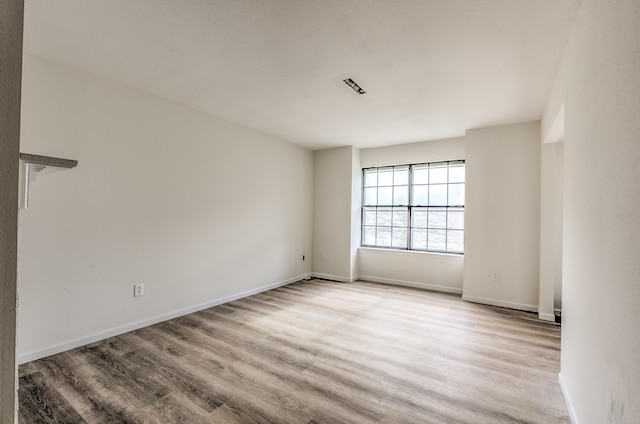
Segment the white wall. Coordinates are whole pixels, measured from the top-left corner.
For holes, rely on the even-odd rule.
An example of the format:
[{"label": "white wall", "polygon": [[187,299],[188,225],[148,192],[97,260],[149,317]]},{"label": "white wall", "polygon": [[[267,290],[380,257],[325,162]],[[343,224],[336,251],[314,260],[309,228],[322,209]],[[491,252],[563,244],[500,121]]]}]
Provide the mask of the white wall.
[{"label": "white wall", "polygon": [[561,381],[576,424],[640,423],[640,265],[640,121],[640,3],[636,0],[618,0],[611,2],[596,0],[584,0],[565,55],[563,66],[545,114],[545,118],[553,117],[559,103],[565,103],[565,236],[563,274],[563,315],[561,365]]},{"label": "white wall", "polygon": [[0,131],[0,423],[16,423],[16,391],[17,385],[16,348],[17,266],[18,184],[18,171],[20,116],[20,95],[22,40],[23,2],[0,0],[0,54],[2,70],[0,72],[0,116],[2,120]]},{"label": "white wall", "polygon": [[361,149],[361,168],[382,166],[406,164],[463,159],[465,158],[465,137],[454,138],[421,142],[366,149]]},{"label": "white wall", "polygon": [[359,240],[359,216],[356,211],[360,209],[360,198],[359,191],[361,186],[358,161],[359,155],[358,150],[350,146],[314,151],[314,182],[313,245],[313,274],[318,277],[347,282],[354,281],[357,277],[357,264],[356,257]]},{"label": "white wall", "polygon": [[359,250],[360,279],[368,281],[407,286],[460,294],[462,293],[462,282],[464,259],[463,255],[444,254],[410,251],[403,251],[367,248],[366,247]]},{"label": "white wall", "polygon": [[554,183],[553,233],[552,238],[554,257],[553,267],[554,303],[554,311],[561,311],[562,307],[562,289],[563,267],[564,237],[564,197],[565,193],[564,178],[564,142],[556,143]]},{"label": "white wall", "polygon": [[[463,299],[478,302],[532,311],[537,311],[538,297],[540,202],[540,121],[520,124],[471,130],[466,133],[466,194],[465,217],[465,245]],[[493,273],[499,273],[499,281],[493,281]]]},{"label": "white wall", "polygon": [[[31,186],[29,209],[21,210],[20,265],[19,355],[24,361],[222,301],[302,278],[310,274],[312,214],[313,154],[306,149],[133,90],[26,55],[23,82],[22,152],[79,160],[76,168],[39,177]],[[145,296],[133,299],[133,283],[145,284]]]},{"label": "white wall", "polygon": [[538,310],[540,318],[551,321],[555,320],[555,309],[561,310],[562,300],[561,288],[562,279],[563,232],[564,212],[563,208],[564,186],[563,178],[564,158],[564,147],[563,142],[541,143],[541,164],[540,207],[541,211],[540,218],[540,262]]},{"label": "white wall", "polygon": [[351,223],[350,258],[350,280],[353,281],[357,280],[359,276],[359,269],[358,252],[361,242],[361,214],[362,178],[360,149],[354,148],[352,150],[351,177],[351,201],[350,205]]},{"label": "white wall", "polygon": [[[452,255],[418,252],[397,251],[384,249],[359,248],[359,274],[361,279],[378,282],[411,286],[456,293],[462,293],[462,282],[464,258],[460,255]],[[461,159],[465,159],[465,138],[458,138],[365,149],[361,149],[361,168],[381,166]]]}]

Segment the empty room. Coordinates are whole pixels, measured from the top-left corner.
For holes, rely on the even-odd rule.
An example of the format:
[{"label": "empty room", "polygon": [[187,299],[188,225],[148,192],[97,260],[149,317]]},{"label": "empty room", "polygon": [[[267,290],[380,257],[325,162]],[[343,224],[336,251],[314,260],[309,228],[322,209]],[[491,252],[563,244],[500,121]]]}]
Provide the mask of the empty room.
[{"label": "empty room", "polygon": [[1,271],[0,423],[515,423],[628,424],[640,422],[640,64],[640,3],[636,0],[214,0],[160,1],[0,0],[2,74],[0,79]]}]

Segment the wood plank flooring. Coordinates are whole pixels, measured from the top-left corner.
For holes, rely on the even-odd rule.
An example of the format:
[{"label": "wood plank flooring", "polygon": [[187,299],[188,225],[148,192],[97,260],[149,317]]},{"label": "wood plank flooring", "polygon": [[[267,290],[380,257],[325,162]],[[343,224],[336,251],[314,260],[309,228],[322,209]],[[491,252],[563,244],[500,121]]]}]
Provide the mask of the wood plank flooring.
[{"label": "wood plank flooring", "polygon": [[19,423],[283,423],[302,424],[363,423],[545,423],[570,423],[558,384],[560,331],[556,325],[540,321],[533,314],[463,302],[459,296],[363,282],[348,284],[314,280],[297,283],[19,366]]}]

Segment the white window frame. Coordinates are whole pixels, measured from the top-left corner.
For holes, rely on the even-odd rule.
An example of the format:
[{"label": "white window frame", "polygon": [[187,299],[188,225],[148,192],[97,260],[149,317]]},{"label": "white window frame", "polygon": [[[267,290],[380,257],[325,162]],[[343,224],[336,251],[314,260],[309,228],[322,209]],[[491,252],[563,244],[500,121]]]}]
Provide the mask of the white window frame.
[{"label": "white window frame", "polygon": [[387,249],[421,251],[462,255],[464,251],[464,216],[465,160],[455,160],[364,168],[362,176],[362,203],[361,246]]}]

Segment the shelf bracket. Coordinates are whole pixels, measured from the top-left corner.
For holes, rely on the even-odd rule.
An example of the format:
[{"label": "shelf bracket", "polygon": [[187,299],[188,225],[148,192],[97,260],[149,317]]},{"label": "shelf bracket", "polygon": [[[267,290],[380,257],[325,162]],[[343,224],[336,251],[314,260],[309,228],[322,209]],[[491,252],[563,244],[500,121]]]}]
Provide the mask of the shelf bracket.
[{"label": "shelf bracket", "polygon": [[21,201],[20,208],[28,209],[29,189],[30,184],[35,181],[37,176],[52,172],[73,168],[77,166],[78,161],[74,160],[38,155],[24,153],[20,153],[19,158],[22,166],[21,197]]}]

